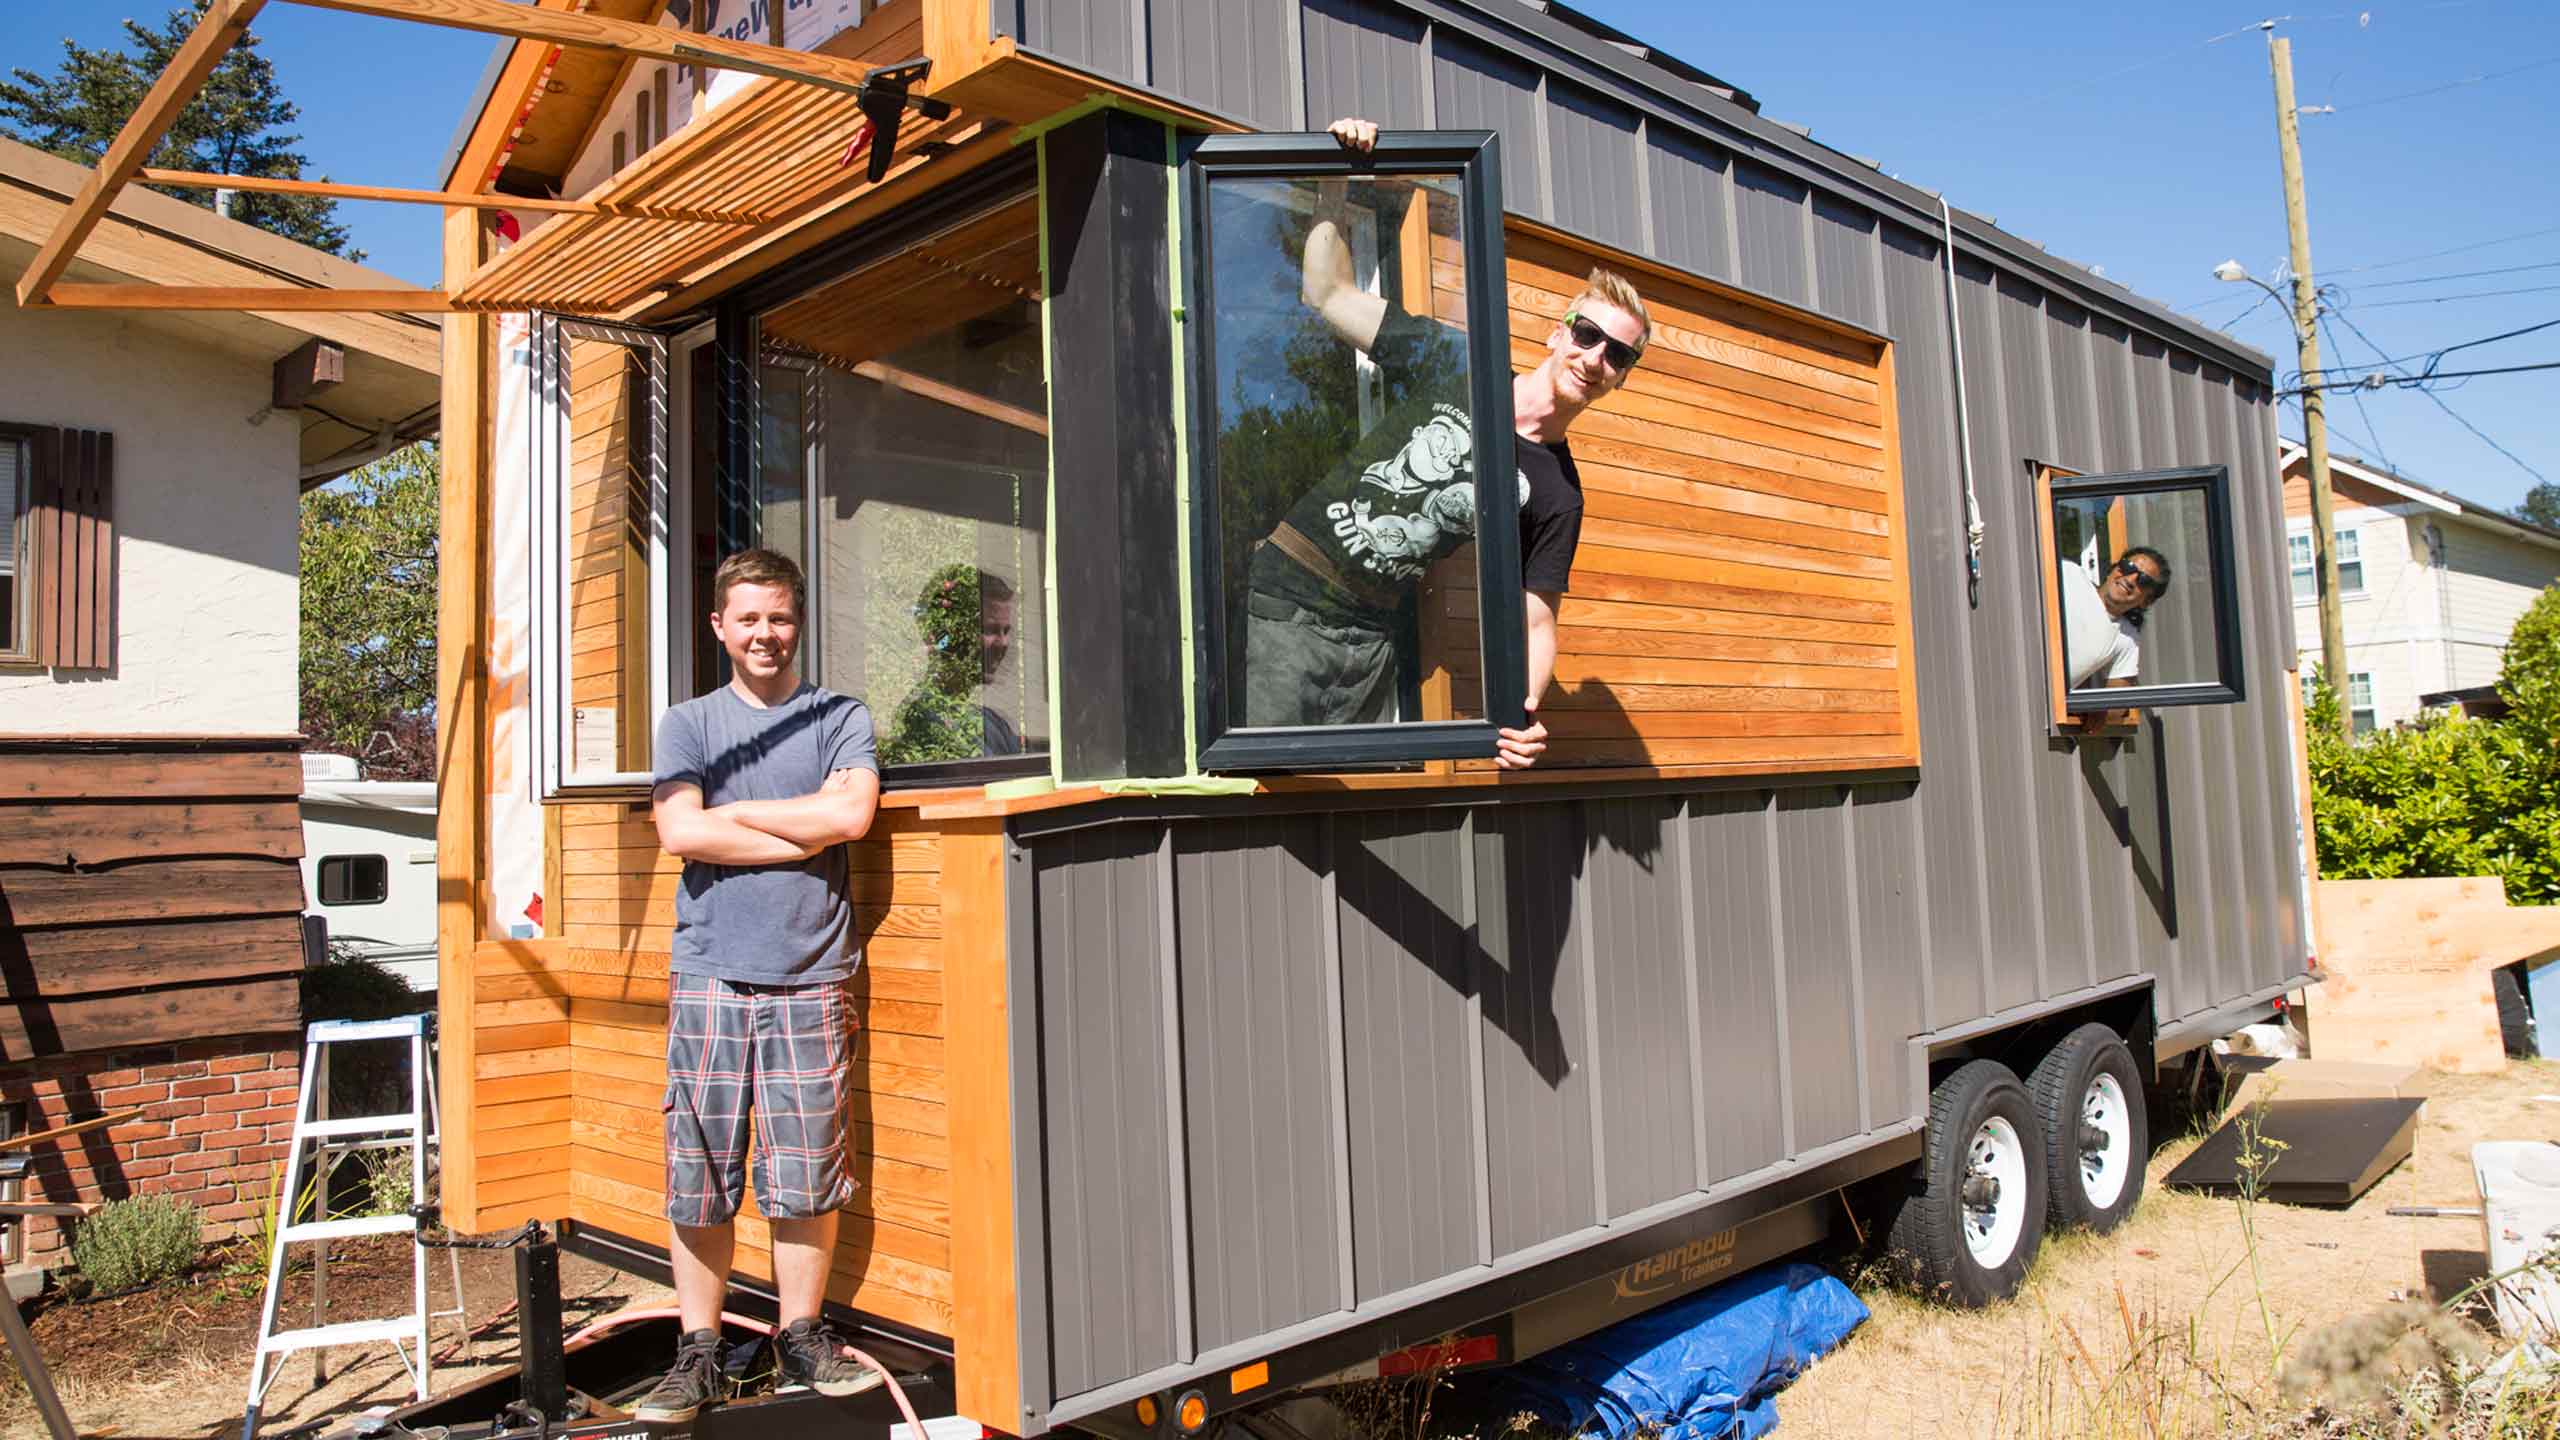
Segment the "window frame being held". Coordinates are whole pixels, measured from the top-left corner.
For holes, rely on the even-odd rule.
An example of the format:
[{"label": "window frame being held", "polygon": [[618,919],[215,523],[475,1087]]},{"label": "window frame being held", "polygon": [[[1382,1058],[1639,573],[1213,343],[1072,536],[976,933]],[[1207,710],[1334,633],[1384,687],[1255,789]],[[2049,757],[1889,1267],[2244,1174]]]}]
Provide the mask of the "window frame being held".
[{"label": "window frame being held", "polygon": [[[2059,731],[2084,731],[2105,714],[2167,707],[2245,703],[2246,686],[2228,466],[2216,464],[2089,475],[2044,462],[2029,461],[2034,499],[2039,592],[2043,609],[2050,724]],[[2209,632],[2215,649],[2213,680],[2158,684],[2070,686],[2059,584],[2055,513],[2058,503],[2078,497],[2163,495],[2183,492],[2200,493],[2204,504],[2204,572],[2210,583],[2214,610]],[[2179,556],[2179,573],[2190,573],[2197,557]]]},{"label": "window frame being held", "polygon": [[[1525,725],[1526,624],[1523,600],[1499,139],[1490,131],[1381,131],[1371,153],[1355,154],[1325,133],[1219,135],[1190,139],[1181,150],[1177,228],[1182,246],[1180,321],[1188,443],[1195,720],[1199,769],[1221,771],[1311,770],[1493,756],[1499,728]],[[1228,719],[1237,698],[1228,683],[1227,601],[1218,457],[1217,342],[1210,190],[1220,179],[1352,180],[1386,177],[1456,179],[1460,235],[1465,249],[1464,300],[1478,516],[1476,541],[1485,718],[1399,721],[1327,726],[1249,727]]]}]

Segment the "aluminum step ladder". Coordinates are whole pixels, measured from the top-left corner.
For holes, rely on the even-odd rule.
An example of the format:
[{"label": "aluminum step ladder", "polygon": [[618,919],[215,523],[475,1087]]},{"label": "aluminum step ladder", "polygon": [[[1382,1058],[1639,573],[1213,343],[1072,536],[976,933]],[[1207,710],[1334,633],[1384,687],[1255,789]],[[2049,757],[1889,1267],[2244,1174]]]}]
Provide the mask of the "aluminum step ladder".
[{"label": "aluminum step ladder", "polygon": [[[314,1386],[326,1383],[325,1347],[389,1342],[413,1381],[417,1401],[429,1399],[428,1328],[432,1319],[463,1315],[459,1255],[449,1250],[456,1308],[430,1312],[427,1290],[425,1248],[415,1243],[418,1225],[415,1213],[331,1219],[326,1214],[331,1175],[339,1162],[359,1152],[408,1151],[411,1207],[427,1204],[428,1156],[436,1144],[438,1115],[431,1013],[371,1021],[323,1021],[307,1027],[298,1101],[282,1184],[273,1200],[277,1211],[260,1327],[241,1432],[242,1440],[255,1440],[265,1394],[283,1369],[283,1356],[296,1351],[314,1351]],[[379,1234],[411,1235],[413,1305],[406,1315],[330,1323],[326,1316],[328,1245],[334,1240]],[[339,1044],[407,1040],[410,1111],[355,1117],[331,1117],[329,1101],[330,1050]],[[279,1331],[278,1311],[293,1244],[315,1243],[312,1326]],[[313,1218],[303,1219],[306,1186],[313,1198]]]}]

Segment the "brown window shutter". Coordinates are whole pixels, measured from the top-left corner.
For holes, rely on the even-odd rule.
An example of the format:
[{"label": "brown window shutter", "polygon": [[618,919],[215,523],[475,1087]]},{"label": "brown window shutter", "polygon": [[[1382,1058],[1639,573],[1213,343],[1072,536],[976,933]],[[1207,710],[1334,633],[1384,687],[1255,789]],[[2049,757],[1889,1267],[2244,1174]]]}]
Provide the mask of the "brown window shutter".
[{"label": "brown window shutter", "polygon": [[31,625],[34,659],[41,665],[52,666],[61,663],[58,641],[60,555],[64,525],[59,480],[61,469],[61,431],[49,427],[38,429],[28,436],[30,468],[30,506],[26,517],[29,530]]},{"label": "brown window shutter", "polygon": [[36,552],[35,599],[36,657],[40,664],[64,668],[101,669],[113,664],[112,606],[114,555],[112,508],[113,441],[109,432],[46,429],[34,438],[32,519]]}]

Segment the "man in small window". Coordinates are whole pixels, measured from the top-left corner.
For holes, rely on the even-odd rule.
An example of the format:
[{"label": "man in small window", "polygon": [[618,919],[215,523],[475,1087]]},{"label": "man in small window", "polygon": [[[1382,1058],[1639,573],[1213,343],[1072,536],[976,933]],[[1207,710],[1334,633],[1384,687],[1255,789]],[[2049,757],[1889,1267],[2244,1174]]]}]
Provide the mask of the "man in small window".
[{"label": "man in small window", "polygon": [[718,1361],[720,1319],[751,1148],[759,1206],[769,1222],[781,1328],[775,1335],[780,1388],[846,1396],[881,1379],[852,1358],[820,1317],[841,1210],[856,1186],[847,1166],[844,1117],[854,1016],[847,988],[861,957],[853,929],[843,845],[866,834],[876,812],[879,784],[870,713],[860,701],[801,682],[794,668],[806,587],[797,564],[769,550],[751,549],[726,558],[713,576],[711,627],[733,667],[729,686],[670,708],[657,731],[653,817],[662,848],[684,860],[670,966],[665,1129],[665,1205],[672,1232],[670,1255],[683,1327],[674,1365],[633,1412],[641,1421],[682,1422],[726,1395]]},{"label": "man in small window", "polygon": [[[1337,218],[1320,213],[1305,239],[1301,296],[1338,338],[1366,354],[1390,376],[1436,373],[1453,382],[1399,403],[1296,503],[1254,553],[1247,602],[1244,715],[1251,726],[1331,725],[1390,721],[1397,691],[1396,616],[1427,568],[1476,537],[1475,471],[1463,365],[1442,363],[1467,345],[1464,334],[1357,286],[1350,252]],[[1541,363],[1513,380],[1529,724],[1500,732],[1497,763],[1506,769],[1530,766],[1544,750],[1547,732],[1534,713],[1554,671],[1556,617],[1579,540],[1583,497],[1565,432],[1583,410],[1624,383],[1650,335],[1649,315],[1631,283],[1596,267],[1561,321],[1551,329]],[[1375,147],[1378,127],[1365,119],[1343,119],[1330,131],[1345,148],[1365,154]]]},{"label": "man in small window", "polygon": [[2147,609],[2166,592],[2172,571],[2164,555],[2152,547],[2139,545],[2128,548],[2101,578],[2093,579],[2085,562],[2075,559],[2061,561],[2057,568],[2063,609],[2063,633],[2069,689],[2132,686],[2140,669],[2139,634]]}]

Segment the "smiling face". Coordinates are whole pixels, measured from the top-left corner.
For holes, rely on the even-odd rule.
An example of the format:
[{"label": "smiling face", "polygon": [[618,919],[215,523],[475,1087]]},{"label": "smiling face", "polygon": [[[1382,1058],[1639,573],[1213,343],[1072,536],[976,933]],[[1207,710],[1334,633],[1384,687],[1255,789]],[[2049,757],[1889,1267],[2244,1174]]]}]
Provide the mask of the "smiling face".
[{"label": "smiling face", "polygon": [[2131,554],[2111,567],[2099,586],[2100,597],[2109,613],[2119,617],[2144,610],[2164,592],[2167,584],[2166,572],[2160,561],[2148,554]]},{"label": "smiling face", "polygon": [[1628,370],[1611,365],[1608,354],[1611,339],[1632,350],[1641,351],[1647,328],[1637,317],[1607,299],[1587,293],[1575,303],[1575,314],[1601,332],[1590,345],[1578,344],[1573,325],[1560,322],[1552,330],[1548,341],[1559,398],[1572,406],[1589,405],[1624,383]]},{"label": "smiling face", "polygon": [[1014,604],[1011,597],[1000,599],[989,596],[982,598],[980,609],[980,650],[983,681],[992,681],[1010,648],[1014,631]]},{"label": "smiling face", "polygon": [[730,584],[722,608],[711,616],[711,625],[736,673],[751,684],[769,683],[790,669],[795,660],[801,621],[791,587],[745,581]]}]

